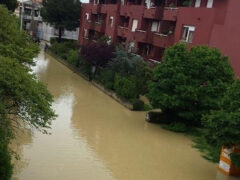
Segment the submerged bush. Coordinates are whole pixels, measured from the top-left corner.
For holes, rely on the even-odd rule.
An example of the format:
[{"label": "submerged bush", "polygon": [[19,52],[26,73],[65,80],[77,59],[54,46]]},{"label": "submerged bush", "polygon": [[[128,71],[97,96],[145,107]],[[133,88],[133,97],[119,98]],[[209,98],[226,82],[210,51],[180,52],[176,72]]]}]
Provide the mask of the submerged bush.
[{"label": "submerged bush", "polygon": [[136,85],[135,78],[131,76],[131,77],[128,78],[119,76],[120,75],[116,75],[115,77],[114,88],[117,94],[129,100],[131,99],[138,98],[139,96],[138,91]]},{"label": "submerged bush", "polygon": [[103,87],[106,87],[108,89],[113,89],[114,87],[114,79],[115,73],[111,70],[106,69],[102,69],[99,73],[97,77],[97,80],[105,86]]},{"label": "submerged bush", "polygon": [[164,125],[163,127],[168,130],[170,130],[176,132],[186,132],[187,131],[187,127],[184,123],[178,122],[174,122],[168,125]]},{"label": "submerged bush", "polygon": [[142,100],[138,99],[135,99],[131,101],[133,105],[133,110],[139,111],[144,110],[144,102]]}]

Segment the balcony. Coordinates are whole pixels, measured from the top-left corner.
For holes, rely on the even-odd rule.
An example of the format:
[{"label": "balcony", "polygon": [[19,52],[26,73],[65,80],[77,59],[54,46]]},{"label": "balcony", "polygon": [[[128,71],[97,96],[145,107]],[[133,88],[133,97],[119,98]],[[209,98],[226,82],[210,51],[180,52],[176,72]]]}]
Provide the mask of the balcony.
[{"label": "balcony", "polygon": [[98,14],[100,12],[101,8],[101,6],[99,5],[92,5],[91,11],[92,9],[92,14]]},{"label": "balcony", "polygon": [[88,20],[86,24],[86,28],[88,29],[92,29],[93,31],[94,27],[94,23],[90,20]]},{"label": "balcony", "polygon": [[118,5],[116,4],[101,4],[99,8],[99,11],[103,14],[107,14],[109,12],[117,11]]},{"label": "balcony", "polygon": [[145,8],[144,10],[144,14],[143,17],[149,19],[161,19],[163,12],[163,8],[161,7],[153,7],[149,8]]},{"label": "balcony", "polygon": [[128,11],[128,6],[126,5],[121,5],[120,10],[120,14],[121,16],[125,16],[125,17],[129,16]]},{"label": "balcony", "polygon": [[153,33],[152,36],[152,44],[155,46],[159,47],[166,48],[174,44],[174,36],[172,35],[168,35],[157,33]]},{"label": "balcony", "polygon": [[118,28],[117,35],[121,37],[127,37],[128,33],[128,28],[127,27],[123,27],[119,26]]},{"label": "balcony", "polygon": [[163,16],[163,20],[174,21],[178,20],[177,19],[178,8],[174,7],[174,8],[169,7],[165,7],[164,9]]},{"label": "balcony", "polygon": [[148,35],[151,34],[143,30],[136,30],[134,34],[134,37],[137,42],[147,43],[151,43],[151,37]]},{"label": "balcony", "polygon": [[98,32],[102,32],[101,33],[105,32],[105,23],[99,22],[95,22],[94,30]]}]

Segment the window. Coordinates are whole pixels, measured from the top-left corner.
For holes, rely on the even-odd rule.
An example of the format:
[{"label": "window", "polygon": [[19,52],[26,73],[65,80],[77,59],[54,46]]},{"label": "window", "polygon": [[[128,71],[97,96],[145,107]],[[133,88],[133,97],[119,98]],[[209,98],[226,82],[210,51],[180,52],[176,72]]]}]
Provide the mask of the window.
[{"label": "window", "polygon": [[84,38],[87,38],[87,33],[88,33],[86,28],[85,30],[84,28],[83,34]]},{"label": "window", "polygon": [[213,6],[213,1],[215,0],[208,0],[207,4],[207,8],[212,8]]},{"label": "window", "polygon": [[85,15],[86,17],[87,22],[89,19],[89,13],[86,13]]},{"label": "window", "polygon": [[94,5],[99,4],[99,0],[94,0]]},{"label": "window", "polygon": [[121,5],[124,5],[125,4],[124,0],[121,0]]},{"label": "window", "polygon": [[182,37],[182,39],[181,40],[185,42],[192,43],[194,34],[195,28],[194,26],[183,26]]},{"label": "window", "polygon": [[110,45],[112,40],[112,37],[110,36],[108,36],[107,44]]},{"label": "window", "polygon": [[196,8],[200,7],[201,3],[201,0],[196,0],[195,2],[195,6]]},{"label": "window", "polygon": [[134,50],[134,46],[135,46],[134,42],[129,42],[128,48],[128,52],[133,52]]},{"label": "window", "polygon": [[97,14],[96,20],[97,21],[95,22],[100,24],[102,22],[101,19],[101,15],[99,14]]},{"label": "window", "polygon": [[138,24],[138,20],[134,19],[133,18],[132,27],[132,32],[135,32],[137,28]]},{"label": "window", "polygon": [[151,28],[151,32],[159,32],[160,26],[160,22],[158,21],[153,21],[152,24]]},{"label": "window", "polygon": [[109,19],[109,23],[110,27],[113,27],[113,21],[114,17],[112,16],[110,16]]},{"label": "window", "polygon": [[145,6],[149,9],[151,6],[151,0],[145,0]]}]

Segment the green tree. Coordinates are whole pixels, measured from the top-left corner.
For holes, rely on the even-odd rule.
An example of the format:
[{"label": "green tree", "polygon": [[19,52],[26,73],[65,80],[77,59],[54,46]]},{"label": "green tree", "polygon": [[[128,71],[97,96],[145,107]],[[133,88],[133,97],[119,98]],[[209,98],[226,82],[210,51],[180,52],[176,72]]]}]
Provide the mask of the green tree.
[{"label": "green tree", "polygon": [[58,38],[58,41],[61,42],[62,33],[64,29],[71,30],[75,30],[80,24],[81,4],[82,3],[78,0],[43,0],[43,4],[42,2],[43,7],[41,10],[41,15],[43,18],[43,20],[49,23],[59,30]]},{"label": "green tree", "polygon": [[8,9],[9,10],[13,12],[18,6],[18,4],[17,0],[0,0],[0,4],[1,4],[5,5]]},{"label": "green tree", "polygon": [[20,125],[28,125],[29,127],[33,127],[45,133],[46,129],[50,127],[51,121],[55,118],[55,114],[51,107],[53,101],[53,97],[49,93],[44,85],[38,81],[35,75],[31,72],[30,65],[34,65],[33,57],[35,57],[39,51],[39,47],[34,44],[29,36],[25,32],[20,32],[17,23],[17,19],[7,9],[2,6],[0,6],[0,50],[0,138],[0,180],[6,180],[11,179],[12,172],[11,155],[8,146],[10,139],[14,137],[14,132],[22,126]]},{"label": "green tree", "polygon": [[178,44],[171,47],[166,50],[163,58],[163,62],[154,69],[153,80],[149,86],[149,92],[148,96],[151,102],[154,107],[161,108],[163,112],[169,115],[169,121],[181,121],[189,125],[200,125],[202,115],[209,113],[210,110],[218,109],[219,107],[218,103],[225,92],[227,87],[233,82],[234,73],[228,61],[228,58],[222,55],[219,50],[205,46],[201,46],[193,47],[188,51],[185,44]]},{"label": "green tree", "polygon": [[218,146],[222,146],[224,145],[229,147],[240,144],[240,101],[239,103],[240,95],[240,79],[237,79],[227,90],[220,103],[220,109],[211,111],[210,114],[204,116],[203,119],[203,123],[206,128],[205,134],[205,138],[209,144],[215,145]]},{"label": "green tree", "polygon": [[[229,86],[225,94],[220,102],[220,109],[211,111],[209,114],[203,117],[203,123],[205,130],[203,134],[204,141],[211,147],[220,147],[224,146],[231,147],[240,144],[240,104],[239,100],[240,96],[240,79],[238,79],[230,86]],[[240,153],[236,154],[232,154],[231,157],[235,165],[240,166]],[[214,159],[214,154],[209,153],[207,159]]]}]

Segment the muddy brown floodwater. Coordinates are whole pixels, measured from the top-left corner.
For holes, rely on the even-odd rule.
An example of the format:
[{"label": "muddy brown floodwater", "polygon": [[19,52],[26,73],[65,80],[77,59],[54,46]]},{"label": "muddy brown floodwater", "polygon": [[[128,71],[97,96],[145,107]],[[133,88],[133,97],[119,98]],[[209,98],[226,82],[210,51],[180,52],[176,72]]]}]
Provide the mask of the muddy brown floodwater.
[{"label": "muddy brown floodwater", "polygon": [[37,65],[34,69],[41,81],[47,84],[49,91],[55,96],[54,108],[59,117],[52,124],[51,135],[44,135],[36,131],[19,136],[18,141],[21,160],[16,163],[14,178],[16,180],[227,180],[235,180],[237,178],[227,178],[217,172],[217,165],[204,160],[196,149],[192,148],[192,143],[190,139],[182,134],[178,134],[164,130],[158,125],[145,122],[145,112],[133,112],[128,110],[100,91],[92,85],[49,56],[41,52],[37,59]]}]

